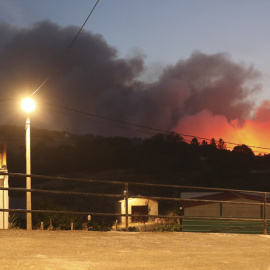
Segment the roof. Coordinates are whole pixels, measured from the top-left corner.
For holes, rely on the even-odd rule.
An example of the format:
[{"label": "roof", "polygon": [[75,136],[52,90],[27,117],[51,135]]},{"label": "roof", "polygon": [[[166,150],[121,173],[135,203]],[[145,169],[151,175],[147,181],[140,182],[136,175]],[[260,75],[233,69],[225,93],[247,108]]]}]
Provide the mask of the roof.
[{"label": "roof", "polygon": [[[255,194],[235,192],[230,192],[210,193],[205,194],[207,195],[202,195],[202,193],[198,192],[197,197],[195,192],[191,193],[190,192],[190,196],[186,196],[189,194],[181,193],[181,198],[184,199],[208,200],[221,201],[230,201],[243,198],[246,199],[255,201],[260,202],[264,201],[264,199],[263,194]],[[192,207],[197,206],[208,204],[212,203],[211,202],[197,201],[183,201],[185,200],[181,201],[181,206],[184,208]],[[267,203],[270,203],[270,195],[268,195],[267,198]]]},{"label": "roof", "polygon": [[[132,197],[129,197],[128,199],[129,201],[139,199],[137,200],[142,200],[154,202],[159,202],[156,200],[146,198],[134,197],[136,198]],[[125,202],[125,199],[121,200],[117,201],[121,203]]]}]

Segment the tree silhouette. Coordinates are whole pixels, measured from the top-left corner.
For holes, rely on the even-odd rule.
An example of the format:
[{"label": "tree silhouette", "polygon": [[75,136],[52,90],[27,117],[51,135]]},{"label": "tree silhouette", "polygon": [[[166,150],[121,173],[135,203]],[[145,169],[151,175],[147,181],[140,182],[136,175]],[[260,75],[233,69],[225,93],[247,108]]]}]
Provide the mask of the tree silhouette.
[{"label": "tree silhouette", "polygon": [[232,151],[233,152],[240,153],[250,156],[252,156],[253,158],[254,154],[251,148],[250,149],[247,145],[243,144],[241,145],[235,146]]},{"label": "tree silhouette", "polygon": [[206,147],[204,146],[208,146],[208,142],[205,140],[204,139],[201,143],[201,146]]},{"label": "tree silhouette", "polygon": [[199,146],[200,145],[198,139],[195,137],[191,140],[190,144],[195,146]]},{"label": "tree silhouette", "polygon": [[215,148],[217,147],[216,142],[214,138],[212,138],[210,142],[210,145]]},{"label": "tree silhouette", "polygon": [[217,148],[221,150],[226,150],[227,148],[227,146],[222,138],[221,137],[218,141]]}]

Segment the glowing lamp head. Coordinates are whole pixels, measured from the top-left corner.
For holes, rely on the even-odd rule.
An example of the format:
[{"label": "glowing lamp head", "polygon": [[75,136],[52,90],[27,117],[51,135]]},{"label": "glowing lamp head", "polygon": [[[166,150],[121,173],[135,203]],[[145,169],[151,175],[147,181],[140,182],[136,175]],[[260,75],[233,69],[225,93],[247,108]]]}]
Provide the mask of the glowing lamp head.
[{"label": "glowing lamp head", "polygon": [[30,113],[34,111],[36,106],[35,101],[32,99],[28,97],[24,99],[23,99],[21,103],[21,106],[24,111],[28,113]]}]

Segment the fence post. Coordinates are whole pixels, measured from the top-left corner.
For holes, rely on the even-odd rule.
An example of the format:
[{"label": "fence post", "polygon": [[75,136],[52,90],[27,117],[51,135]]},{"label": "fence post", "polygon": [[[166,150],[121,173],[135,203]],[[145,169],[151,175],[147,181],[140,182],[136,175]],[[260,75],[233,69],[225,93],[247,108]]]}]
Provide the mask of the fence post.
[{"label": "fence post", "polygon": [[267,214],[266,210],[267,202],[267,194],[265,191],[264,196],[264,235],[267,235]]},{"label": "fence post", "polygon": [[125,183],[125,190],[124,194],[125,198],[125,213],[126,221],[125,219],[126,227],[126,231],[128,231],[128,183]]},{"label": "fence post", "polygon": [[71,224],[71,230],[75,229],[74,228],[74,224],[72,222]]},{"label": "fence post", "polygon": [[44,230],[44,222],[41,222],[41,228],[40,226],[41,230]]}]

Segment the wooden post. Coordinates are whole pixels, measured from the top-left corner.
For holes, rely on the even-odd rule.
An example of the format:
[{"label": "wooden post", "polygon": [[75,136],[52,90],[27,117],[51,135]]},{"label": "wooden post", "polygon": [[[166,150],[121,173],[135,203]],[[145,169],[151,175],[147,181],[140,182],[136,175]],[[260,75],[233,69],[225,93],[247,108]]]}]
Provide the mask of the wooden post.
[{"label": "wooden post", "polygon": [[52,219],[50,217],[50,224],[48,228],[48,230],[53,230],[54,228],[53,229]]},{"label": "wooden post", "polygon": [[220,217],[224,216],[223,215],[223,205],[221,201],[220,203]]},{"label": "wooden post", "polygon": [[267,235],[267,214],[266,210],[267,200],[267,194],[265,191],[264,196],[264,235]]},{"label": "wooden post", "polygon": [[74,224],[72,222],[71,224],[71,230],[75,229],[74,228]]},{"label": "wooden post", "polygon": [[126,225],[126,231],[128,231],[128,185],[126,182],[125,186],[125,190],[124,194],[125,198],[125,213],[126,221],[125,219]]},{"label": "wooden post", "polygon": [[44,230],[44,222],[41,222],[41,228],[40,226],[41,230]]}]

